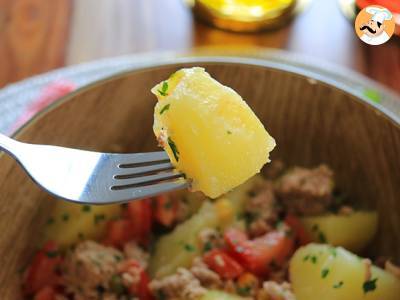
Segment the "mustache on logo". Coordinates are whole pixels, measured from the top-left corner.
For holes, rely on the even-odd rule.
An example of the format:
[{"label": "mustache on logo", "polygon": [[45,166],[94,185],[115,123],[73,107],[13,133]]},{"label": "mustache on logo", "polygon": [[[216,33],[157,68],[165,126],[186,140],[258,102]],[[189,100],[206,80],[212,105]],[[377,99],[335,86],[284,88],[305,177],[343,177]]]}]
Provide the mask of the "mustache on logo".
[{"label": "mustache on logo", "polygon": [[376,33],[376,31],[372,29],[372,28],[367,25],[363,25],[365,26],[360,27],[361,32],[362,31],[366,29],[371,33],[374,34]]}]

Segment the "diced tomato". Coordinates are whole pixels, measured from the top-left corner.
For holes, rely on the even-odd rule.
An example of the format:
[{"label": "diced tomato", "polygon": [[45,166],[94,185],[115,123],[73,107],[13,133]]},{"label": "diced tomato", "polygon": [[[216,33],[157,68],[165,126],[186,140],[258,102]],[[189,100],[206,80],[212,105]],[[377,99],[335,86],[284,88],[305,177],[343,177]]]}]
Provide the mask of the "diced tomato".
[{"label": "diced tomato", "polygon": [[163,194],[165,195],[161,195],[154,198],[154,218],[156,222],[164,226],[168,227],[170,226],[176,221],[178,208],[178,202],[167,194]]},{"label": "diced tomato", "polygon": [[287,215],[285,219],[285,223],[292,229],[299,244],[300,246],[305,245],[311,242],[311,238],[306,231],[304,227],[299,219],[293,215],[289,214],[290,215]]},{"label": "diced tomato", "polygon": [[126,243],[132,239],[131,224],[130,220],[124,219],[120,219],[118,220],[110,221],[107,225],[106,238],[105,236],[104,244],[120,248]]},{"label": "diced tomato", "polygon": [[356,3],[358,7],[362,9],[368,6],[373,5],[379,5],[387,8],[388,9],[393,13],[400,13],[400,2],[391,0],[357,0]]},{"label": "diced tomato", "polygon": [[127,216],[131,223],[131,229],[133,237],[135,240],[143,245],[148,245],[149,239],[151,232],[152,218],[152,214],[151,199],[141,199],[143,200],[138,200],[130,202],[127,208]]},{"label": "diced tomato", "polygon": [[132,284],[128,289],[130,295],[138,297],[141,300],[155,300],[151,293],[148,286],[150,281],[150,279],[148,275],[140,264],[135,260],[131,259],[122,263],[119,267],[120,273],[130,273],[133,278],[137,278],[137,275],[139,275],[140,279],[139,281]]},{"label": "diced tomato", "polygon": [[241,275],[244,271],[243,267],[233,258],[227,254],[224,250],[219,249],[215,249],[208,252],[203,256],[203,260],[209,267],[211,269],[220,275],[223,279],[232,279],[236,278]]},{"label": "diced tomato", "polygon": [[270,269],[271,264],[279,265],[284,263],[285,261],[293,251],[294,245],[293,240],[287,236],[286,232],[280,231],[275,231],[265,234],[265,235],[253,240],[244,240],[245,235],[239,229],[230,229],[224,235],[227,246],[228,245],[230,253],[245,269],[257,275],[262,276],[267,275]]},{"label": "diced tomato", "polygon": [[56,292],[54,288],[50,286],[46,286],[38,291],[35,295],[33,299],[36,300],[55,300],[56,298]]},{"label": "diced tomato", "polygon": [[38,251],[33,259],[31,264],[26,271],[24,279],[24,290],[26,294],[31,295],[48,286],[54,286],[60,284],[61,278],[57,271],[62,261],[62,259],[58,252],[60,250],[55,242],[49,242],[45,244],[42,250]]}]

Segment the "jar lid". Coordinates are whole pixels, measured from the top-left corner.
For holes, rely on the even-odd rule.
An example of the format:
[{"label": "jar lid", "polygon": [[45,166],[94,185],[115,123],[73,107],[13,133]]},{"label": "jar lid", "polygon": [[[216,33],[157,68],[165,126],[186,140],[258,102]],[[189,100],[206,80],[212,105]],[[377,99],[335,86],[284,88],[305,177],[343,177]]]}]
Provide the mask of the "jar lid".
[{"label": "jar lid", "polygon": [[200,19],[216,27],[227,30],[238,32],[253,32],[271,28],[279,27],[288,21],[292,17],[296,4],[296,0],[276,0],[272,1],[258,0],[249,1],[241,0],[232,1],[218,0],[195,0],[193,6],[194,14]]}]

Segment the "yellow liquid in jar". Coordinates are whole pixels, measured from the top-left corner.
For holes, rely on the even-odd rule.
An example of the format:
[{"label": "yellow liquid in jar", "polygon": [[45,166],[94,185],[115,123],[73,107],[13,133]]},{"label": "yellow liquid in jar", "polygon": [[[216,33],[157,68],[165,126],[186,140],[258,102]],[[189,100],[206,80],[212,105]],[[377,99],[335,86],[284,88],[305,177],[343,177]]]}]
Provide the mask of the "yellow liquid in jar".
[{"label": "yellow liquid in jar", "polygon": [[234,20],[247,21],[253,21],[266,18],[276,18],[280,16],[283,11],[294,4],[295,0],[195,0],[199,3],[211,10],[221,15],[221,16],[228,17]]}]

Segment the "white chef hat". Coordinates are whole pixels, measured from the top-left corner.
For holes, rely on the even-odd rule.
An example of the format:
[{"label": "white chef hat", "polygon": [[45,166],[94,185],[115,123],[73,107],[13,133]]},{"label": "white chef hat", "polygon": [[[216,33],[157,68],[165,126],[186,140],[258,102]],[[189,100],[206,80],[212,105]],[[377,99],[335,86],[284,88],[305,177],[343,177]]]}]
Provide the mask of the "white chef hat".
[{"label": "white chef hat", "polygon": [[367,13],[372,14],[372,16],[371,20],[378,22],[382,24],[383,24],[385,20],[390,20],[392,19],[392,15],[390,11],[386,9],[382,9],[377,7],[367,7],[366,10]]}]

